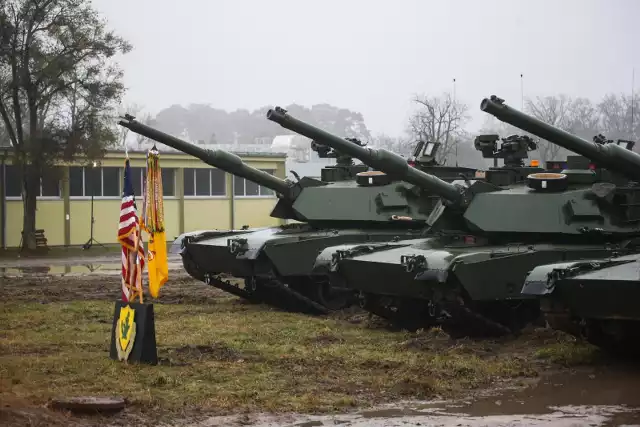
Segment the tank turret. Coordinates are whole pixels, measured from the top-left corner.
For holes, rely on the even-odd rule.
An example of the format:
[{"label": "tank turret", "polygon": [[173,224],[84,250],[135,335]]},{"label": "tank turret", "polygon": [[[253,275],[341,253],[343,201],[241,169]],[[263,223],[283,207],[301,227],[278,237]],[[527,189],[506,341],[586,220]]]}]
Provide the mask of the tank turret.
[{"label": "tank turret", "polygon": [[267,118],[279,124],[283,127],[293,131],[350,156],[358,159],[367,165],[387,174],[393,179],[401,180],[416,185],[429,192],[437,195],[453,203],[462,203],[462,191],[457,185],[449,183],[432,175],[410,166],[405,158],[399,155],[383,149],[368,148],[355,144],[348,140],[337,136],[290,116],[287,111],[279,107],[267,111]]},{"label": "tank turret", "polygon": [[[640,180],[640,157],[629,149],[634,146],[632,141],[621,140],[616,144],[600,136],[595,138],[593,143],[562,130],[506,105],[503,99],[493,95],[489,98],[483,99],[480,106],[481,110],[494,116],[501,121],[512,125],[550,142],[588,158],[603,168],[618,172],[633,180]],[[619,143],[625,143],[626,147],[622,147]]]},{"label": "tank turret", "polygon": [[[389,179],[392,174],[407,183],[399,186],[388,179],[382,180],[376,178],[376,182],[369,184],[365,165],[356,173],[352,182],[342,179],[331,182],[320,180],[306,176],[298,177],[296,181],[283,180],[246,164],[236,155],[223,150],[204,149],[139,122],[128,114],[118,123],[134,132],[193,156],[210,165],[273,190],[279,195],[279,200],[271,213],[272,217],[325,225],[350,223],[357,224],[398,222],[395,218],[410,217],[417,226],[429,217],[434,198],[441,197],[454,200],[460,195],[458,187],[409,165],[403,157],[384,150],[372,150],[350,140],[341,138],[285,115],[288,119],[315,131],[299,133],[316,141],[315,147],[326,153],[326,146],[339,153],[361,159],[374,159],[374,163],[389,168]],[[428,191],[434,189],[431,200],[409,195],[410,183]],[[355,199],[362,205],[363,209],[352,209]],[[371,212],[368,206],[379,206],[378,210]],[[468,172],[472,170],[467,168],[457,168]],[[338,166],[343,168],[345,173],[349,166]],[[291,126],[294,131],[301,126]]]}]

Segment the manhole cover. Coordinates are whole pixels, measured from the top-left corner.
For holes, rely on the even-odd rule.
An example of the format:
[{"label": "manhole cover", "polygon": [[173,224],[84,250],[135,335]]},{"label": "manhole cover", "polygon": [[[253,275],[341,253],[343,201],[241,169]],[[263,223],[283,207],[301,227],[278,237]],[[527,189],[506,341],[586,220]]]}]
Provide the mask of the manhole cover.
[{"label": "manhole cover", "polygon": [[125,401],[123,398],[113,397],[97,397],[85,396],[83,397],[63,398],[53,399],[50,406],[54,409],[63,410],[68,410],[74,412],[113,412],[122,410],[125,406]]}]

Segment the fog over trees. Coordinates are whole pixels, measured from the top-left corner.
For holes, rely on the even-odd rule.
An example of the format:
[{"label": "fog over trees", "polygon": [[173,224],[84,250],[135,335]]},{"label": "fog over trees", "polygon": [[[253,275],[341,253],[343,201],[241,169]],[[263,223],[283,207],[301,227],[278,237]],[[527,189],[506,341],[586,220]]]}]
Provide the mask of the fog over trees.
[{"label": "fog over trees", "polygon": [[[473,141],[476,135],[484,133],[494,133],[504,137],[513,134],[528,134],[521,130],[502,122],[488,115],[481,129],[473,131],[469,129],[469,105],[454,99],[452,93],[446,92],[441,94],[418,94],[412,100],[413,108],[402,135],[372,134],[367,126],[365,119],[361,113],[327,104],[319,104],[308,107],[294,104],[283,107],[296,117],[340,136],[358,138],[374,147],[381,147],[405,156],[410,154],[417,140],[440,142],[441,147],[436,160],[444,164],[482,167],[488,164],[473,147]],[[630,94],[606,94],[599,101],[580,97],[572,98],[563,94],[527,98],[523,100],[525,112],[547,123],[591,141],[594,136],[601,134],[611,140],[624,139],[637,140],[640,135],[640,100]],[[266,111],[274,106],[265,106],[255,111],[239,110],[229,112],[202,104],[192,104],[187,106],[174,105],[162,110],[154,117],[146,115],[143,119],[165,131],[177,135],[188,135],[191,141],[212,144],[232,144],[237,145],[262,143],[268,145],[274,136],[294,133],[266,119]],[[569,153],[560,147],[540,139],[538,149],[530,153],[530,158],[544,161],[564,158]]]}]

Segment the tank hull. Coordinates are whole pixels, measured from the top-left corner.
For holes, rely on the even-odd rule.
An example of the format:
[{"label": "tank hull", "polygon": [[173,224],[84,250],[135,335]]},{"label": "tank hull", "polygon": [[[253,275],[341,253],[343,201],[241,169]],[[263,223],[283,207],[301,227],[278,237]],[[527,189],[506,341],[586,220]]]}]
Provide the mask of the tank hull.
[{"label": "tank hull", "polygon": [[[211,232],[187,237],[180,251],[187,271],[192,277],[246,299],[266,303],[289,310],[320,314],[349,305],[353,302],[353,291],[343,286],[328,287],[328,281],[325,272],[313,270],[316,256],[324,247],[349,243],[377,243],[396,239],[417,238],[420,230],[376,229],[317,229],[305,223],[253,230],[240,230],[225,232]],[[244,285],[232,286],[223,280],[226,275],[244,280]]]},{"label": "tank hull", "polygon": [[548,324],[553,328],[583,338],[607,351],[616,353],[637,355],[640,350],[639,340],[640,312],[637,308],[637,302],[640,298],[640,254],[635,254],[611,258],[590,259],[580,262],[571,262],[542,265],[535,268],[527,275],[522,290],[523,294],[539,298],[541,311]]},{"label": "tank hull", "polygon": [[[613,254],[613,249],[605,245],[575,244],[491,245],[472,236],[448,235],[400,242],[395,246],[372,246],[368,249],[353,247],[327,247],[318,258],[316,268],[330,266],[332,280],[347,283],[360,294],[364,305],[376,314],[384,313],[390,307],[373,307],[365,300],[385,297],[387,301],[391,299],[421,301],[424,307],[429,306],[432,314],[424,319],[427,326],[434,323],[434,315],[440,325],[454,335],[499,335],[516,332],[529,322],[535,321],[539,314],[539,302],[535,297],[521,292],[527,273],[537,266],[554,262],[605,257]],[[413,328],[423,327],[414,317],[412,325],[396,325]],[[352,251],[335,261],[334,253]]]}]

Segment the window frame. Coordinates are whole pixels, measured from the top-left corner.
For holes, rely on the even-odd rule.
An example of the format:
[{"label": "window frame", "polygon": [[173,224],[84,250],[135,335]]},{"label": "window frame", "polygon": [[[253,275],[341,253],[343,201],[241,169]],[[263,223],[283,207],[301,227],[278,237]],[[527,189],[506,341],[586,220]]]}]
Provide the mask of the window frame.
[{"label": "window frame", "polygon": [[[39,195],[35,196],[37,200],[42,200],[46,201],[49,200],[54,201],[58,201],[63,200],[62,182],[62,178],[58,179],[58,196],[42,196],[43,190],[43,186],[42,184],[43,178],[41,175],[40,180],[40,188]],[[2,184],[4,187],[5,200],[10,201],[22,201],[22,196],[9,196],[5,194],[7,189],[6,182],[8,181],[6,177],[7,171],[7,167],[14,167],[17,165],[5,163],[4,175],[2,178]]]},{"label": "window frame", "polygon": [[[182,190],[184,199],[194,200],[211,199],[215,199],[220,200],[229,198],[228,191],[228,173],[227,173],[221,169],[209,167],[200,168],[186,167],[183,170],[183,177]],[[187,177],[189,171],[193,172],[192,180],[193,184],[193,192],[196,193],[196,170],[207,170],[209,173],[209,195],[187,195],[184,188]],[[212,170],[217,170],[221,172],[223,177],[223,182],[224,194],[220,195],[212,195],[211,193],[213,188],[212,181]]]},{"label": "window frame", "polygon": [[[276,194],[274,190],[266,189],[272,193],[270,194],[262,194],[262,188],[265,186],[258,184],[258,190],[260,194],[256,195],[246,195],[246,185],[247,179],[241,177],[237,177],[238,179],[242,179],[243,185],[243,195],[235,194],[236,189],[235,182],[235,175],[233,181],[233,188],[232,190],[234,194],[234,198],[253,199],[262,199],[277,198]],[[274,176],[275,176],[276,169],[259,169]]]},{"label": "window frame", "polygon": [[[174,194],[170,196],[168,195],[161,195],[163,196],[163,200],[166,199],[177,199],[177,172],[180,168],[172,167],[169,167],[165,168],[161,168],[161,172],[165,170],[172,170],[173,172],[172,177],[173,175],[173,192]],[[163,182],[163,194],[164,192],[164,184]],[[162,172],[161,175],[162,177]]]},{"label": "window frame", "polygon": [[[116,168],[118,171],[118,196],[111,196],[95,195],[94,200],[121,200],[122,198],[124,173],[124,167],[114,166],[99,166],[100,170],[101,184],[100,193],[104,193],[104,168]],[[144,196],[144,185],[146,165],[144,166],[131,166],[132,169],[139,170],[142,172],[139,174],[141,194],[135,196],[137,200],[141,200]],[[82,168],[83,173],[82,176],[82,185],[83,195],[86,191],[86,170],[92,167],[82,166],[71,166],[68,168],[75,167]],[[176,173],[177,167],[165,168],[173,170],[174,192],[174,196],[167,196],[163,195],[163,199],[176,199]],[[92,195],[74,196],[69,195],[70,200],[90,200]]]},{"label": "window frame", "polygon": [[[94,200],[121,200],[123,171],[123,168],[115,166],[98,166],[100,173],[100,195],[93,195]],[[118,191],[120,195],[116,196],[103,196],[104,188],[104,176],[103,169],[108,167],[109,168],[114,168],[118,169]],[[82,172],[82,190],[83,196],[73,196],[69,193],[69,200],[91,200],[92,195],[86,195],[86,170],[94,168],[90,166],[69,166],[69,171],[72,168],[81,168]]]}]

